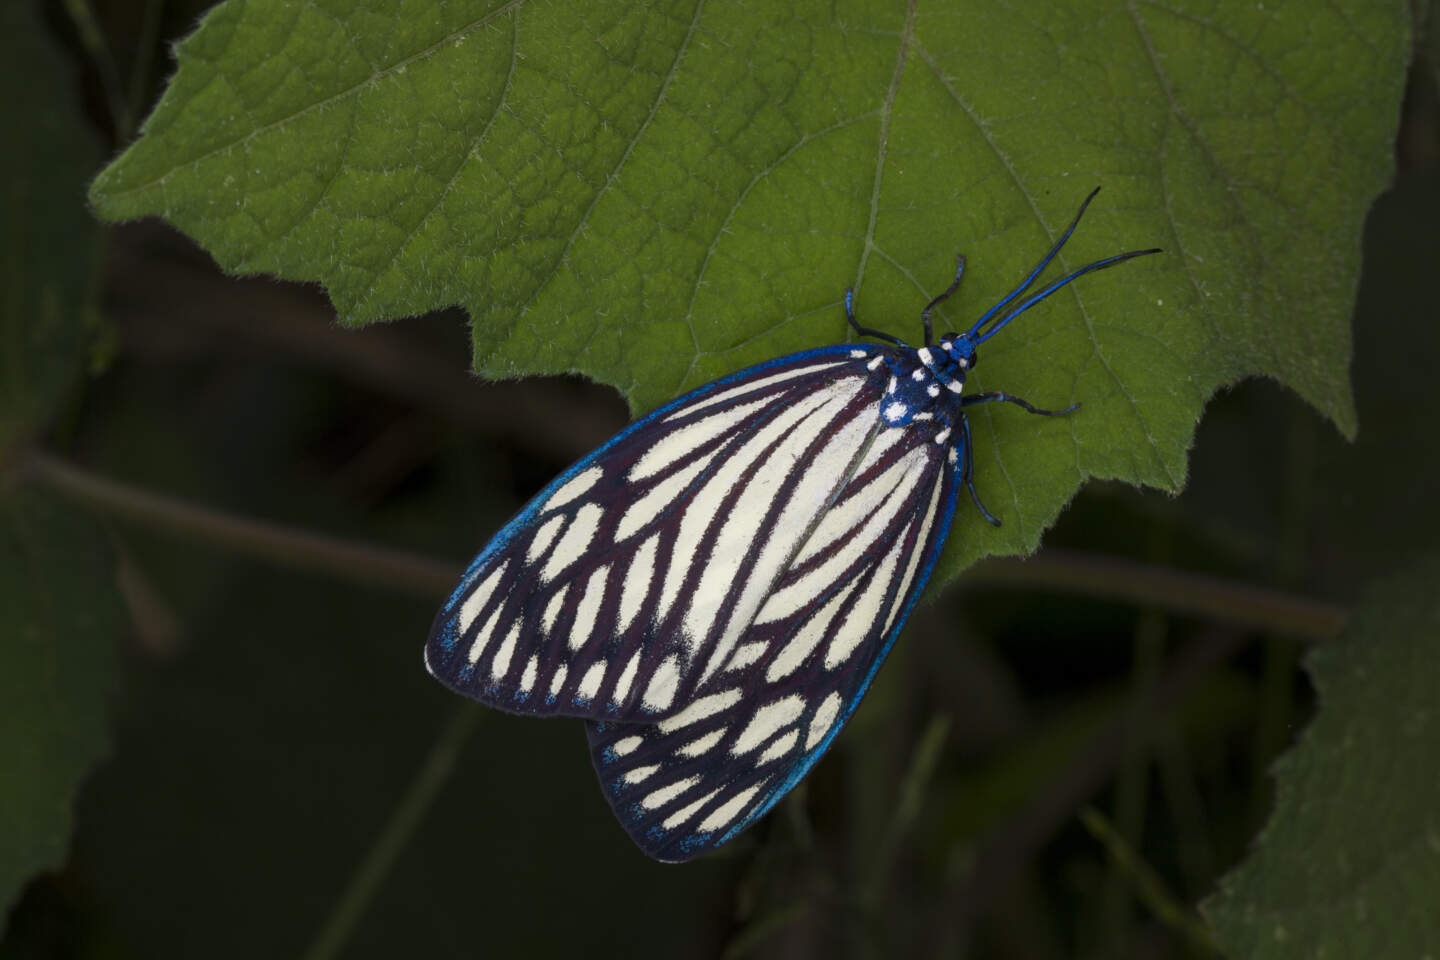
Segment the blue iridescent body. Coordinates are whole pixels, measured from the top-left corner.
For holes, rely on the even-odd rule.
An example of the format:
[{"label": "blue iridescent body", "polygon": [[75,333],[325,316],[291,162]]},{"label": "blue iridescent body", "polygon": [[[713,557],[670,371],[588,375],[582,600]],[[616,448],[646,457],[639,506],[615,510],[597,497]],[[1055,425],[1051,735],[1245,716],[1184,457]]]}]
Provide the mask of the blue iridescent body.
[{"label": "blue iridescent body", "polygon": [[1048,417],[1077,409],[1043,410],[1005,392],[965,393],[967,375],[978,361],[978,347],[1020,314],[1081,275],[1155,251],[1128,252],[1082,267],[1019,302],[1079,223],[1080,214],[1029,276],[965,332],[933,338],[930,313],[961,284],[963,257],[952,285],[923,310],[924,344],[917,348],[856,322],[851,292],[845,296],[846,317],[857,332],[885,342],[823,347],[771,360],[702,386],[632,424],[546,486],[480,553],[436,618],[424,656],[428,671],[457,692],[508,712],[583,718],[602,789],[623,827],[648,855],[667,861],[685,860],[725,843],[765,814],[818,761],[855,709],[915,604],[944,545],[962,485],[987,521],[999,525],[977,496],[968,407],[999,401]]}]

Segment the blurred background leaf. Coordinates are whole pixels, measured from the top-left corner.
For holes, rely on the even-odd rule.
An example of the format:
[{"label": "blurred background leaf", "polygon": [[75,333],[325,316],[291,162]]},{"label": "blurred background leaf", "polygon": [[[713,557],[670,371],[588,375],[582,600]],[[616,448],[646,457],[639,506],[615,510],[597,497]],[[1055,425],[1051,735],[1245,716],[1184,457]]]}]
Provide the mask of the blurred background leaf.
[{"label": "blurred background leaf", "polygon": [[1440,883],[1440,784],[1433,774],[1439,731],[1440,658],[1440,561],[1431,556],[1373,589],[1338,640],[1316,650],[1305,661],[1319,696],[1318,714],[1299,744],[1276,764],[1276,809],[1247,862],[1221,880],[1219,892],[1204,908],[1231,956],[1252,958],[1340,956],[1375,957],[1428,956],[1440,948],[1440,912],[1434,910]]},{"label": "blurred background leaf", "polygon": [[75,798],[90,767],[110,751],[109,713],[116,680],[116,639],[124,627],[124,612],[117,595],[108,547],[93,525],[52,494],[26,491],[9,494],[0,505],[0,704],[0,769],[5,770],[0,797],[0,908],[8,909],[33,873],[63,867],[69,853]]},{"label": "blurred background leaf", "polygon": [[0,8],[0,88],[8,105],[5,122],[14,148],[0,151],[0,174],[6,187],[0,195],[0,222],[5,224],[3,302],[0,306],[0,342],[5,346],[0,368],[0,462],[27,433],[47,424],[83,366],[96,326],[94,299],[100,259],[101,231],[83,204],[85,187],[101,157],[91,126],[79,111],[76,91],[56,48],[28,4],[16,3]]},{"label": "blurred background leaf", "polygon": [[97,165],[100,153],[56,46],[26,4],[0,4],[0,93],[6,103],[7,148],[0,152],[0,223],[4,223],[0,347],[0,771],[0,910],[8,909],[31,874],[63,866],[69,847],[73,805],[83,777],[110,746],[107,720],[115,678],[115,642],[124,624],[108,547],[99,530],[50,494],[16,489],[16,478],[7,474],[20,446],[52,421],[84,366],[96,328],[94,300],[102,234],[83,206],[85,182]]}]

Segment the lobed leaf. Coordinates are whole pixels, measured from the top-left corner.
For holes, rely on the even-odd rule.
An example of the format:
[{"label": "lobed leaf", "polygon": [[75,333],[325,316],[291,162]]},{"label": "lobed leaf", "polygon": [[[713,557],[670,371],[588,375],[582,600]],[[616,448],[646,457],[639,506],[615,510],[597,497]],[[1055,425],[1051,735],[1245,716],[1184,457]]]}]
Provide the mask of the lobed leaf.
[{"label": "lobed leaf", "polygon": [[942,581],[985,553],[1028,551],[1082,481],[1092,476],[1180,489],[1195,423],[1214,390],[1249,374],[1278,377],[1353,435],[1348,318],[1358,275],[1361,221],[1386,182],[1408,54],[1406,5],[1348,0],[1319,7],[1218,0],[928,4],[850,0],[777,4],[406,0],[227,1],[177,48],[178,71],[139,140],[94,182],[91,198],[109,219],[158,214],[196,238],[228,270],[323,283],[345,324],[361,324],[457,304],[471,313],[475,370],[492,377],[575,372],[618,387],[638,412],[723,373],[782,353],[848,338],[839,301],[853,284],[863,321],[916,340],[918,309],[949,282],[957,251],[971,255],[966,288],[944,307],[943,325],[964,326],[1035,264],[1091,187],[1107,188],[1055,270],[1127,249],[1159,245],[1168,252],[1076,283],[988,344],[976,380],[1054,407],[1081,401],[1083,410],[1058,422],[990,408],[976,414],[980,493],[1007,524],[995,532],[966,510],[941,566]]}]

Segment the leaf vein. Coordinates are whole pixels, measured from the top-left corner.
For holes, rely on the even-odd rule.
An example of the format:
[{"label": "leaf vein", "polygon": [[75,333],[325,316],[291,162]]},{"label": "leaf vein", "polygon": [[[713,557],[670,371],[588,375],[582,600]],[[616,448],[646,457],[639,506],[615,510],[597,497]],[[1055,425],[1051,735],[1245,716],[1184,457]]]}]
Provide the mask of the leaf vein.
[{"label": "leaf vein", "polygon": [[282,127],[314,112],[322,110],[351,96],[381,79],[403,71],[411,64],[419,61],[463,37],[476,28],[483,28],[502,16],[522,6],[528,0],[511,0],[493,11],[464,25],[432,44],[380,71],[371,74],[347,88],[268,123],[250,130],[243,135],[193,158],[176,164],[158,177],[137,184],[117,193],[135,193],[165,182],[178,169],[197,166],[207,160],[251,141],[263,133]]}]

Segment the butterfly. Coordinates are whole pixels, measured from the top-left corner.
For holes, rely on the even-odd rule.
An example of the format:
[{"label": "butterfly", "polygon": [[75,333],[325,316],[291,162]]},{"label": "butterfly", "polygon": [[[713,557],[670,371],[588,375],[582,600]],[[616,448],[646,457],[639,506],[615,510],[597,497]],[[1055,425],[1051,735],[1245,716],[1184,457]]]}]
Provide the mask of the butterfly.
[{"label": "butterfly", "polygon": [[1047,411],[1005,391],[964,392],[982,344],[1022,313],[1084,274],[1159,250],[1125,252],[1082,267],[1021,300],[1077,227],[1097,188],[1037,267],[965,332],[933,338],[931,312],[959,288],[966,261],[960,256],[953,283],[921,311],[925,345],[918,348],[856,321],[852,290],[843,298],[847,320],[857,334],[880,341],[820,347],[763,362],[695,389],[635,422],[560,475],[523,508],[478,554],[436,617],[424,656],[427,670],[450,689],[501,710],[527,715],[581,717],[602,790],[625,830],[647,855],[666,862],[684,861],[724,844],[771,809],[823,755],[860,701],[925,586],[947,537],[962,486],[987,521],[1000,525],[975,492],[972,430],[965,411],[982,403],[1007,403],[1044,417],[1071,413],[1078,405]]}]

